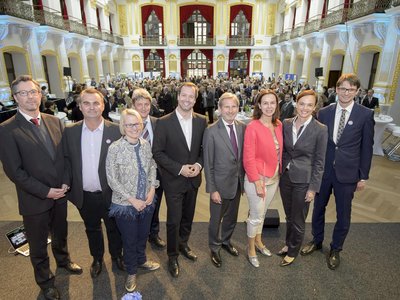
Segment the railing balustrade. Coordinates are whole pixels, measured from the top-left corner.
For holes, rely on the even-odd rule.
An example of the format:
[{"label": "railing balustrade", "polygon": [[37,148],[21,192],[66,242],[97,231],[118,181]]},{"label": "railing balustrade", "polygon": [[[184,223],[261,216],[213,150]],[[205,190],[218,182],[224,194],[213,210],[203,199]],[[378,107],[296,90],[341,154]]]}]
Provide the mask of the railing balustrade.
[{"label": "railing balustrade", "polygon": [[34,18],[32,6],[21,1],[9,0],[3,0],[1,1],[0,10],[0,15],[8,15],[27,20],[32,21],[34,20]]},{"label": "railing balustrade", "polygon": [[349,9],[348,14],[348,19],[351,20],[365,16],[374,13],[381,13],[385,11],[385,9],[386,9],[390,8],[392,0],[369,0],[367,1],[360,1],[352,3]]},{"label": "railing balustrade", "polygon": [[144,36],[146,37],[141,37],[139,41],[140,46],[166,46],[166,38],[161,36]]},{"label": "railing balustrade", "polygon": [[181,46],[215,46],[215,37],[207,37],[201,36],[199,37],[178,37],[178,45]]},{"label": "railing balustrade", "polygon": [[318,31],[320,27],[321,23],[321,15],[318,15],[313,18],[313,19],[308,21],[305,26],[304,29],[304,34],[306,34]]},{"label": "railing balustrade", "polygon": [[290,39],[292,39],[302,36],[304,32],[304,23],[300,23],[302,24],[298,24],[297,27],[296,27],[291,31],[290,35]]},{"label": "railing balustrade", "polygon": [[229,37],[227,40],[227,45],[230,46],[253,46],[254,44],[254,37]]},{"label": "railing balustrade", "polygon": [[321,20],[321,24],[320,28],[326,28],[346,22],[348,9],[343,7],[345,6],[341,5],[336,7],[335,7],[328,10],[327,15]]}]

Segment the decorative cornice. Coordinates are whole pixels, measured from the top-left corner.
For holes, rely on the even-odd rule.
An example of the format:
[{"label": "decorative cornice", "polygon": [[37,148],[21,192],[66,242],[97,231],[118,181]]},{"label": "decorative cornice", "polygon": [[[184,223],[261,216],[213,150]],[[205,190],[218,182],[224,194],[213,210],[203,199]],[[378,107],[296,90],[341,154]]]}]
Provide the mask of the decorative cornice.
[{"label": "decorative cornice", "polygon": [[47,40],[48,36],[48,32],[46,31],[38,31],[40,32],[36,32],[37,43],[41,49],[43,45],[44,45]]},{"label": "decorative cornice", "polygon": [[345,45],[348,45],[348,41],[349,35],[348,31],[340,31],[338,35],[338,37],[341,43]]},{"label": "decorative cornice", "polygon": [[29,28],[22,28],[21,31],[21,36],[22,44],[24,45],[28,43],[32,36],[32,30]]},{"label": "decorative cornice", "polygon": [[386,37],[388,26],[386,22],[374,22],[373,25],[373,31],[375,35],[379,40],[381,45],[383,45],[384,42]]},{"label": "decorative cornice", "polygon": [[65,38],[64,36],[64,41],[65,47],[67,52],[71,49],[74,42],[74,38],[66,36]]},{"label": "decorative cornice", "polygon": [[360,45],[362,44],[365,37],[366,31],[366,30],[364,26],[354,26],[352,29],[352,34],[354,38]]},{"label": "decorative cornice", "polygon": [[325,41],[325,43],[327,43],[330,48],[332,48],[337,37],[337,34],[335,33],[326,33],[324,37]]}]

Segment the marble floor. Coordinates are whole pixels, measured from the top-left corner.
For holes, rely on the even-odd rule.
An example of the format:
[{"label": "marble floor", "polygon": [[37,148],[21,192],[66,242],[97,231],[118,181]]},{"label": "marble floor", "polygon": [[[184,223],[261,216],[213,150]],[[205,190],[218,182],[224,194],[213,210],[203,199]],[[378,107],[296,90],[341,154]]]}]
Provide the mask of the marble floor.
[{"label": "marble floor", "polygon": [[[393,222],[400,222],[400,162],[393,162],[384,157],[374,156],[370,176],[370,180],[367,181],[367,189],[361,192],[357,192],[353,201],[352,221],[362,223]],[[21,216],[19,215],[15,187],[6,176],[0,162],[0,221],[10,221],[21,220]],[[199,191],[194,222],[207,222],[209,219],[209,197],[205,190],[204,179]],[[284,221],[284,213],[279,193],[277,193],[270,207],[278,210],[280,215],[281,221]],[[238,221],[244,221],[247,216],[248,206],[245,194],[241,200]],[[69,202],[68,215],[69,221],[81,221],[78,210]],[[328,207],[326,217],[326,222],[333,222],[336,216],[335,212],[334,199],[332,198]],[[163,198],[160,213],[161,222],[166,220],[166,206]],[[311,212],[308,217],[309,222],[311,219]]]}]

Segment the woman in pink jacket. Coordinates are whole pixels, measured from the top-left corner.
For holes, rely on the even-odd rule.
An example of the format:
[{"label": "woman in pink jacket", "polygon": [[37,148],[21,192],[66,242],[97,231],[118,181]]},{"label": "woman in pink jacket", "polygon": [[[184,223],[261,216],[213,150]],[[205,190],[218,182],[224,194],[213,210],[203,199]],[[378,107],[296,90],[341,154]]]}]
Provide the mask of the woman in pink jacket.
[{"label": "woman in pink jacket", "polygon": [[247,229],[248,243],[247,256],[250,263],[255,267],[259,267],[259,263],[256,251],[266,256],[271,256],[271,253],[262,242],[261,235],[266,212],[269,205],[277,190],[281,163],[283,142],[282,128],[282,124],[279,120],[279,114],[278,97],[274,91],[270,90],[261,90],[257,97],[252,120],[247,127],[245,132],[243,161],[244,167],[246,173],[244,187],[249,203],[249,216],[247,220]]}]

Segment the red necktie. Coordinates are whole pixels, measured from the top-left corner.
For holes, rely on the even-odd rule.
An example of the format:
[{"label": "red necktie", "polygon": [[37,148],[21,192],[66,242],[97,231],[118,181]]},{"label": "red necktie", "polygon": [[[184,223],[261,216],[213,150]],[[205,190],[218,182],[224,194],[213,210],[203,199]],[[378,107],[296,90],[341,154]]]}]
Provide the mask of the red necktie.
[{"label": "red necktie", "polygon": [[34,125],[38,127],[39,125],[39,119],[37,118],[31,118],[30,120]]}]

